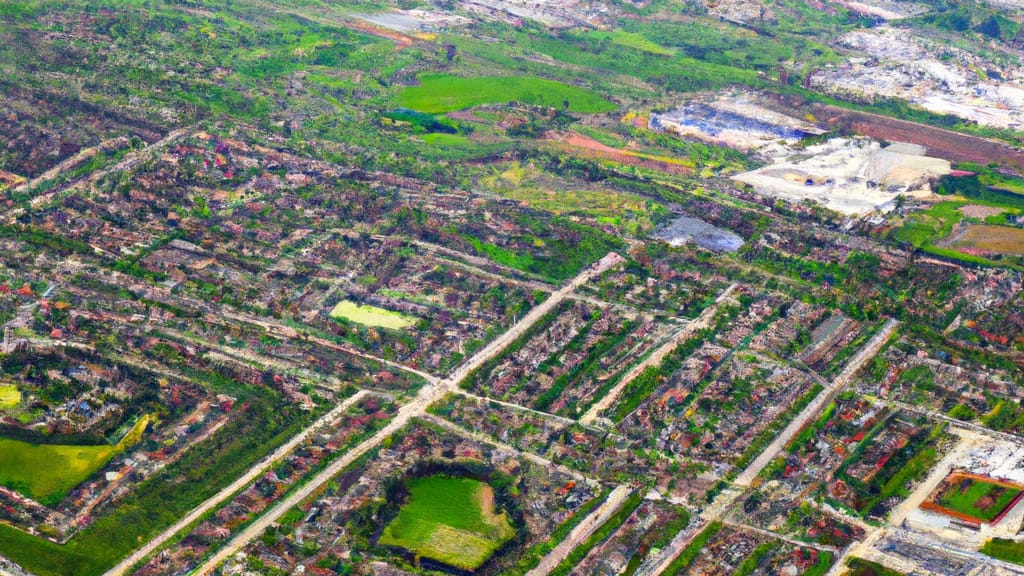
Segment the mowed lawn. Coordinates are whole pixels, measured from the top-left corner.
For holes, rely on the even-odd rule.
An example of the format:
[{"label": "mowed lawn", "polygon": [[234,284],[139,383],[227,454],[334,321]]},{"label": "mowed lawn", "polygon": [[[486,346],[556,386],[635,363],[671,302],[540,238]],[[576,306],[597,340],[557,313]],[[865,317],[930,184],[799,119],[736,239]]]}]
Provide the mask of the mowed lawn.
[{"label": "mowed lawn", "polygon": [[432,476],[412,480],[409,485],[409,498],[396,517],[384,530],[378,542],[383,545],[401,547],[413,552],[419,557],[429,558],[465,570],[474,570],[483,564],[494,552],[515,535],[515,530],[504,513],[495,514],[492,488],[481,482],[473,479]]},{"label": "mowed lawn", "polygon": [[99,445],[91,446],[34,444],[8,439],[0,439],[0,484],[24,494],[46,505],[56,505],[71,490],[101,468],[115,456],[139,441],[150,418],[145,415],[117,445]]},{"label": "mowed lawn", "polygon": [[[961,492],[960,481],[956,481],[954,486],[950,487],[937,503],[942,506],[954,511],[965,514],[986,521],[991,521],[1005,509],[1022,490],[1014,488],[972,479],[970,485]],[[990,496],[984,508],[976,507],[986,496]]]},{"label": "mowed lawn", "polygon": [[570,111],[581,113],[598,113],[612,111],[617,106],[592,91],[554,81],[531,76],[485,77],[460,77],[442,74],[425,74],[419,76],[420,85],[405,88],[397,97],[396,105],[431,114],[439,114],[486,104],[501,104],[515,101],[535,105],[561,108],[567,100]]},{"label": "mowed lawn", "polygon": [[0,409],[15,407],[20,403],[22,395],[15,385],[6,384],[4,385],[0,385]]},{"label": "mowed lawn", "polygon": [[367,326],[400,330],[415,325],[417,318],[370,305],[361,305],[348,300],[343,300],[336,305],[328,315],[333,319],[343,319]]}]

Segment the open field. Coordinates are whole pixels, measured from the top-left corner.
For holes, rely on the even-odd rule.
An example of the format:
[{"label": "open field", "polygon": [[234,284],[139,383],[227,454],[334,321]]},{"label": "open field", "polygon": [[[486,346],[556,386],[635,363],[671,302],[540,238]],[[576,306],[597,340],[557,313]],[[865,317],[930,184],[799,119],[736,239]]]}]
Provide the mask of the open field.
[{"label": "open field", "polygon": [[506,191],[501,191],[501,195],[521,202],[531,207],[557,214],[580,212],[601,216],[611,216],[620,214],[624,211],[636,211],[644,209],[648,201],[638,195],[601,190],[548,190],[536,188],[517,188]]},{"label": "open field", "polygon": [[675,51],[655,43],[638,33],[623,30],[603,31],[595,31],[588,32],[587,37],[600,41],[608,41],[616,45],[631,48],[652,54],[671,56],[675,54]]},{"label": "open field", "polygon": [[431,133],[421,136],[421,139],[428,144],[435,145],[450,146],[470,144],[469,138],[458,134],[436,133]]},{"label": "open field", "polygon": [[1014,255],[1024,255],[1024,229],[1002,226],[984,224],[986,225],[970,225],[952,242],[952,246],[959,249],[963,249]]},{"label": "open field", "polygon": [[20,403],[22,397],[20,392],[15,385],[0,385],[0,409],[9,408],[16,406]]},{"label": "open field", "polygon": [[420,85],[407,88],[397,97],[397,105],[427,113],[443,113],[485,104],[498,104],[516,101],[528,104],[561,108],[564,102],[569,102],[569,111],[583,113],[599,113],[614,110],[616,106],[591,91],[549,80],[528,76],[488,77],[465,78],[441,74],[419,76]]},{"label": "open field", "polygon": [[1018,501],[1024,489],[1016,485],[997,481],[989,481],[979,476],[953,473],[944,481],[929,500],[922,507],[968,520],[990,522],[1000,519],[1006,510]]},{"label": "open field", "polygon": [[128,434],[116,445],[79,446],[75,445],[38,445],[10,439],[0,439],[0,484],[21,492],[45,504],[54,504],[60,501],[67,492],[85,480],[114,457],[139,441],[150,420],[148,415],[139,420]]},{"label": "open field", "polygon": [[379,541],[383,545],[395,546],[411,550],[419,557],[425,557],[465,570],[473,570],[480,566],[505,542],[514,536],[515,530],[504,513],[495,514],[492,488],[474,479],[433,476],[412,480],[409,486],[410,494],[407,502],[398,515],[384,530]]},{"label": "open field", "polygon": [[330,313],[330,317],[336,319],[345,319],[363,325],[398,330],[413,326],[416,322],[415,318],[399,313],[368,305],[361,305],[348,300],[343,300],[336,305]]},{"label": "open field", "polygon": [[997,538],[987,541],[981,549],[981,552],[995,558],[1018,564],[1024,565],[1024,543],[1011,540]]}]

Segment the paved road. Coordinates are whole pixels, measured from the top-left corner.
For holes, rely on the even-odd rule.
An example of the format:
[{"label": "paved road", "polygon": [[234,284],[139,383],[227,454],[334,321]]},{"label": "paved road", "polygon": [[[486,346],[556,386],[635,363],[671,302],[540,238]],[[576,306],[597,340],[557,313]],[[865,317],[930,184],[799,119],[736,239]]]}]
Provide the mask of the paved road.
[{"label": "paved road", "polygon": [[747,488],[766,465],[770,462],[783,450],[786,445],[831,398],[844,388],[865,363],[872,359],[885,344],[900,323],[891,318],[868,343],[849,361],[844,369],[830,384],[827,388],[810,402],[801,412],[751,463],[736,479],[735,484]]},{"label": "paved road", "polygon": [[483,404],[487,404],[491,403],[521,412],[526,412],[545,419],[554,421],[567,426],[571,426],[578,423],[576,420],[555,414],[536,410],[531,408],[471,393],[464,390],[459,389],[454,392],[462,396],[473,399]]},{"label": "paved road", "polygon": [[127,573],[132,566],[154,552],[169,539],[208,512],[213,509],[260,476],[289,454],[299,445],[304,442],[315,432],[334,421],[348,408],[369,393],[365,391],[360,391],[351,396],[254,466],[245,474],[191,511],[191,512],[108,571],[104,576],[119,576]]},{"label": "paved road", "polygon": [[[741,487],[747,487],[750,483],[770,461],[776,457],[789,441],[803,426],[833,395],[846,386],[859,369],[880,350],[899,323],[890,319],[876,335],[850,360],[845,368],[833,381],[828,388],[816,397],[787,427],[738,477],[734,484]],[[680,532],[658,557],[645,564],[644,575],[654,576],[663,572],[682,551],[694,536],[700,532],[709,522],[722,519],[729,506],[743,493],[735,489],[731,488],[722,491],[719,495],[700,515],[702,522],[689,526]],[[774,538],[782,538],[776,534]]]},{"label": "paved road", "polygon": [[626,485],[619,485],[610,493],[605,501],[577,526],[571,531],[569,535],[545,556],[536,567],[529,571],[525,576],[545,576],[557,567],[571,552],[588,538],[620,509],[626,499],[632,492],[632,488]]},{"label": "paved road", "polygon": [[429,414],[425,414],[422,419],[447,429],[459,435],[471,438],[480,442],[491,445],[514,454],[544,468],[556,469],[561,472],[573,477],[579,482],[588,482],[589,480],[579,472],[560,464],[555,463],[537,454],[519,449],[481,432],[469,429],[442,418]]},{"label": "paved road", "polygon": [[825,551],[836,555],[842,551],[834,546],[812,542],[802,541],[782,535],[750,525],[724,520],[723,525],[734,529],[754,533],[770,539],[783,541],[800,548],[812,548],[821,551]]},{"label": "paved road", "polygon": [[455,390],[460,382],[470,373],[498,354],[545,315],[556,307],[577,288],[602,271],[602,267],[596,266],[585,270],[565,286],[552,293],[551,297],[532,309],[507,331],[474,354],[468,361],[456,368],[448,378],[439,381],[435,379],[421,389],[414,400],[400,408],[394,419],[372,436],[348,451],[296,491],[270,508],[259,518],[230,540],[192,574],[199,576],[209,574],[219,565],[240,550],[286,513],[318,490],[348,466],[408,424],[412,419],[426,414],[426,408],[449,392]]},{"label": "paved road", "polygon": [[699,330],[709,327],[720,303],[731,296],[738,286],[737,284],[732,284],[720,295],[714,304],[703,311],[697,318],[680,329],[646,359],[635,366],[617,383],[615,387],[589,409],[579,421],[584,424],[590,424],[603,412],[613,405],[628,385],[645,370],[649,367],[660,365],[664,358],[674,350],[677,346]]}]

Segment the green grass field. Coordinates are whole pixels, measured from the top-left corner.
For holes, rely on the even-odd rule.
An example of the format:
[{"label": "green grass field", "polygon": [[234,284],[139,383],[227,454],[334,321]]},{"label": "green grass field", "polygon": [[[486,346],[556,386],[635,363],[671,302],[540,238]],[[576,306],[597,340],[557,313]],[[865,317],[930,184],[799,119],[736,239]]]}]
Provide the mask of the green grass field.
[{"label": "green grass field", "polygon": [[655,43],[638,33],[621,30],[615,30],[610,32],[594,30],[587,33],[588,37],[601,41],[608,40],[613,44],[634,49],[653,54],[669,56],[674,55],[675,51]]},{"label": "green grass field", "polygon": [[384,530],[379,540],[379,544],[404,548],[413,552],[419,557],[425,557],[465,570],[473,570],[479,567],[503,544],[514,536],[515,530],[504,513],[495,514],[493,507],[493,492],[488,485],[473,479],[432,476],[412,480],[409,486],[410,496],[398,515]]},{"label": "green grass field", "polygon": [[0,484],[20,492],[46,505],[53,505],[59,502],[68,492],[133,444],[138,442],[149,420],[149,416],[144,416],[118,444],[89,446],[32,444],[11,439],[0,439]]},{"label": "green grass field", "polygon": [[432,133],[419,136],[423,141],[429,144],[435,145],[450,146],[470,144],[470,140],[465,136],[457,134],[437,133]]},{"label": "green grass field", "polygon": [[569,111],[581,113],[599,113],[614,110],[616,106],[593,92],[585,89],[532,76],[484,77],[465,78],[442,74],[424,74],[419,77],[420,85],[406,88],[397,96],[396,105],[426,113],[439,114],[485,104],[498,104],[517,101],[529,104],[561,108],[564,102],[569,101]]},{"label": "green grass field", "polygon": [[1024,542],[1017,542],[1010,540],[996,538],[986,541],[980,551],[985,554],[995,558],[1018,564],[1024,565]]},{"label": "green grass field", "polygon": [[[971,483],[964,490],[960,490],[960,480],[954,480],[955,485],[949,488],[936,503],[951,510],[987,521],[991,521],[1005,509],[1022,490],[1009,487],[1002,487],[996,484],[973,479],[965,479],[962,481]],[[975,507],[985,496],[992,496],[983,508]]]},{"label": "green grass field", "polygon": [[20,402],[22,397],[20,392],[15,385],[8,385],[0,385],[0,409],[16,407]]},{"label": "green grass field", "polygon": [[329,314],[331,318],[344,319],[367,326],[399,330],[415,325],[417,319],[403,314],[372,306],[358,304],[348,300],[343,300],[337,304]]}]

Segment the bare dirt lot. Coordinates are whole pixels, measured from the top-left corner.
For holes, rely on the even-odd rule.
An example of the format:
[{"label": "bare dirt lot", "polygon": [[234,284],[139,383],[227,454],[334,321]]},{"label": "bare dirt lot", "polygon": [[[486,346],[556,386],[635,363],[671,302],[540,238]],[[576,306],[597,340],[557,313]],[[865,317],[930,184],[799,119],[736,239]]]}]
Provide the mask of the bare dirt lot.
[{"label": "bare dirt lot", "polygon": [[992,225],[969,225],[951,244],[957,248],[1013,255],[1024,255],[1024,229]]}]

